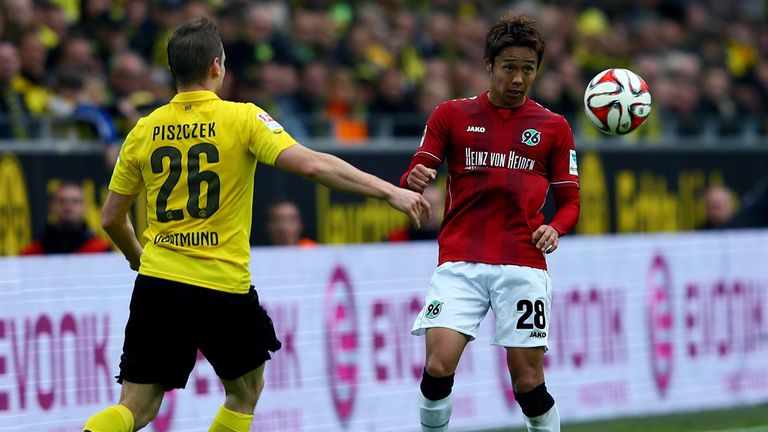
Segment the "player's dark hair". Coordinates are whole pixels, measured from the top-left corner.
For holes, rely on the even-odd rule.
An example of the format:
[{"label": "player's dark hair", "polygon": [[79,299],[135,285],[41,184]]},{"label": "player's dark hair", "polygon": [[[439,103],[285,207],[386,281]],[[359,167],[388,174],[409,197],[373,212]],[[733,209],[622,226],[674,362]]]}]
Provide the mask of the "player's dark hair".
[{"label": "player's dark hair", "polygon": [[486,35],[485,42],[485,48],[484,55],[492,66],[496,57],[505,49],[509,47],[528,47],[534,50],[538,58],[537,67],[541,64],[546,46],[545,42],[535,26],[536,21],[528,16],[520,15],[515,15],[511,12],[506,14],[495,24],[490,28]]},{"label": "player's dark hair", "polygon": [[200,17],[188,21],[177,27],[168,41],[167,50],[169,68],[177,86],[183,86],[202,83],[208,76],[211,64],[216,57],[223,60],[223,47],[217,26],[211,21],[204,17]]}]

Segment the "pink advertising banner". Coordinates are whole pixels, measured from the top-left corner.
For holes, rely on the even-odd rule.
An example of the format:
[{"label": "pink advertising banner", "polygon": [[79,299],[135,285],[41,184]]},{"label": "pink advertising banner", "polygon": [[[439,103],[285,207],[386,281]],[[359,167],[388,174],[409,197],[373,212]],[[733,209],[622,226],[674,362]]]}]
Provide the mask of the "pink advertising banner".
[{"label": "pink advertising banner", "polygon": [[[768,230],[721,233],[564,238],[558,251],[548,258],[554,291],[546,368],[547,386],[556,398],[563,421],[655,414],[768,402]],[[255,416],[253,431],[419,431],[417,397],[424,356],[423,340],[408,333],[426,294],[427,282],[436,263],[436,244],[426,243],[254,249],[251,269],[261,300],[271,315],[283,347],[267,365],[266,387]],[[120,255],[107,255],[0,259],[0,431],[77,431],[91,413],[116,402],[120,390],[115,380],[134,275]],[[523,425],[511,388],[502,349],[490,345],[494,316],[488,316],[477,339],[468,346],[456,376],[452,430],[466,430]],[[224,396],[211,366],[201,356],[185,389],[167,393],[160,414],[148,431],[206,431]]]}]

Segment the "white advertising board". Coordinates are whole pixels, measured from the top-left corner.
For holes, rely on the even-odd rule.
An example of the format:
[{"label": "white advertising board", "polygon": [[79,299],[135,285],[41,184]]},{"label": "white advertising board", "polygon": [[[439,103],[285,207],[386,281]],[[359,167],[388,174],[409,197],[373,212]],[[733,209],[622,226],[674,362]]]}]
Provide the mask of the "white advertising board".
[{"label": "white advertising board", "polygon": [[[696,410],[768,401],[768,230],[722,233],[564,238],[558,251],[548,258],[554,291],[546,369],[547,385],[557,402],[563,421]],[[418,431],[418,389],[424,358],[423,340],[408,333],[421,306],[436,259],[435,243],[415,243],[328,247],[254,249],[251,270],[262,301],[272,317],[283,347],[267,365],[266,387],[251,430],[258,431]],[[100,255],[0,259],[0,431],[77,431],[90,414],[116,402],[120,391],[115,381],[134,274],[118,254]],[[469,345],[456,375],[452,431],[523,425],[521,413],[513,398],[502,349],[490,345],[494,319],[489,314],[477,340]],[[185,389],[167,393],[160,415],[147,431],[206,431],[224,397],[211,367],[201,357]]]}]

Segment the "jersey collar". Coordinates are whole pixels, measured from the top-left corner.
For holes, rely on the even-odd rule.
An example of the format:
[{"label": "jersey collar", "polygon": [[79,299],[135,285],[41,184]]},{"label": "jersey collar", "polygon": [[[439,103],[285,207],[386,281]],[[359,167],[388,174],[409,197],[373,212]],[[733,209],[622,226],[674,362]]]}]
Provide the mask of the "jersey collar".
[{"label": "jersey collar", "polygon": [[218,95],[212,91],[204,90],[200,90],[198,91],[194,91],[178,93],[172,98],[171,103],[182,103],[215,99],[219,99]]},{"label": "jersey collar", "polygon": [[479,97],[481,104],[488,109],[496,113],[505,120],[514,115],[529,104],[531,100],[527,95],[524,103],[518,107],[512,108],[503,108],[495,106],[490,100],[490,96],[489,92],[486,92]]}]

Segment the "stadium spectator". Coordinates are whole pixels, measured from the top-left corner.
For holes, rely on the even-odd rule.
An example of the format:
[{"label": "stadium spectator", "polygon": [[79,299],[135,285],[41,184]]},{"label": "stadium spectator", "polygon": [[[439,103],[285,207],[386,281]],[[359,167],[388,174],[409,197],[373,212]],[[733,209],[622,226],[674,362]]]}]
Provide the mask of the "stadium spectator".
[{"label": "stadium spectator", "polygon": [[116,53],[111,59],[108,78],[110,87],[113,93],[112,111],[118,114],[116,124],[123,133],[133,127],[142,115],[146,114],[161,103],[155,99],[155,95],[150,90],[150,69],[146,61],[136,53],[131,51]]},{"label": "stadium spectator", "polygon": [[[529,431],[560,431],[560,418],[554,401],[544,383],[543,358],[547,342],[552,294],[545,255],[557,249],[560,236],[572,230],[577,223],[579,212],[579,188],[575,149],[569,125],[563,116],[552,113],[527,97],[542,62],[545,43],[530,17],[507,14],[488,31],[485,38],[485,63],[489,78],[489,91],[472,98],[449,101],[440,105],[429,118],[422,141],[401,181],[401,186],[420,192],[435,178],[437,168],[445,161],[449,175],[450,204],[439,235],[439,263],[431,278],[425,303],[414,324],[412,334],[425,335],[426,361],[420,386],[420,415],[422,431],[447,431],[452,409],[451,395],[456,367],[468,342],[476,338],[479,325],[490,307],[496,316],[496,329],[493,344],[507,348],[507,362],[515,398],[521,408]],[[547,225],[541,208],[551,185],[558,210]]]},{"label": "stadium spectator", "polygon": [[21,255],[65,254],[70,253],[94,253],[110,251],[111,247],[109,242],[97,236],[88,228],[85,218],[85,206],[82,188],[78,184],[71,182],[62,182],[51,197],[49,204],[49,221],[40,235],[29,245],[21,251]]},{"label": "stadium spectator", "polygon": [[24,100],[23,95],[13,88],[13,81],[18,75],[20,71],[20,63],[17,49],[11,44],[7,42],[0,42],[0,138],[29,138],[32,134],[29,112]]},{"label": "stadium spectator", "polygon": [[363,103],[363,92],[359,82],[355,80],[353,75],[349,70],[339,69],[330,75],[327,97],[327,104],[325,108],[325,113],[331,124],[333,137],[343,144],[348,145],[352,144],[359,145],[368,137],[368,128],[364,119],[365,113],[365,107]]},{"label": "stadium spectator", "polygon": [[329,79],[329,72],[326,64],[319,61],[313,61],[303,66],[300,74],[298,88],[296,93],[297,111],[301,115],[302,120],[311,136],[327,136],[329,127],[323,119],[325,107],[327,103],[327,95]]},{"label": "stadium spectator", "polygon": [[418,130],[423,123],[416,119],[413,126],[408,124],[407,118],[412,118],[412,114],[405,114],[416,112],[416,107],[411,92],[401,71],[397,69],[389,69],[383,73],[379,85],[379,90],[369,107],[369,127],[373,135],[380,135],[400,137],[409,137],[414,136],[414,127]]},{"label": "stadium spectator", "polygon": [[703,195],[704,213],[704,221],[700,228],[705,230],[725,228],[734,213],[734,201],[733,192],[725,186],[710,186]]},{"label": "stadium spectator", "polygon": [[[184,387],[195,364],[198,349],[204,354],[221,380],[227,396],[209,430],[213,432],[244,432],[250,430],[254,410],[264,384],[263,371],[270,354],[282,346],[251,282],[249,236],[256,162],[269,164],[332,188],[387,200],[389,204],[408,215],[417,224],[422,215],[429,216],[429,205],[420,194],[400,188],[359,170],[330,154],[315,152],[297,143],[280,124],[255,105],[222,101],[217,94],[224,82],[226,56],[216,25],[203,17],[185,22],[175,29],[167,44],[169,68],[179,89],[176,97],[140,121],[126,139],[116,164],[102,212],[102,226],[124,255],[132,269],[137,271],[117,381],[123,384],[119,404],[96,413],[87,422],[83,431],[129,432],[146,426],[158,413],[166,390]],[[142,248],[127,213],[141,192],[145,192],[148,208],[148,230],[156,235]],[[168,179],[183,177],[183,183]]]},{"label": "stadium spectator", "polygon": [[302,237],[304,226],[300,210],[297,204],[288,200],[281,200],[270,204],[267,211],[267,215],[266,228],[270,245],[279,246],[299,246],[306,247],[316,245],[317,242],[307,237]]},{"label": "stadium spectator", "polygon": [[[427,65],[434,60],[444,61],[452,99],[476,94],[482,83],[482,62],[477,47],[489,19],[502,7],[492,2],[420,2],[417,8],[412,2],[210,2],[198,0],[128,0],[124,2],[67,2],[44,0],[8,0],[3,3],[4,26],[0,30],[4,41],[9,41],[24,53],[22,92],[32,117],[45,116],[45,94],[54,90],[54,80],[40,80],[40,43],[47,50],[46,71],[56,77],[59,68],[77,66],[99,74],[114,54],[129,50],[137,52],[150,67],[161,67],[152,76],[156,100],[160,85],[173,92],[173,86],[155,74],[166,75],[164,46],[170,29],[189,16],[215,16],[221,21],[225,48],[230,55],[233,88],[241,78],[259,87],[260,66],[270,63],[291,64],[301,73],[307,64],[321,63],[331,77],[341,70],[350,71],[362,105],[384,97],[385,88],[377,85],[385,72],[397,69],[405,78],[407,91],[415,96],[438,75],[431,75]],[[768,134],[765,63],[768,49],[759,17],[762,12],[756,2],[737,2],[730,8],[722,8],[717,1],[664,3],[651,8],[634,5],[553,4],[521,1],[516,8],[538,18],[544,31],[551,36],[545,80],[558,83],[569,97],[561,99],[568,120],[582,122],[580,97],[586,81],[606,67],[629,67],[645,78],[653,95],[654,113],[639,132],[626,139],[641,142],[657,142],[661,136],[709,137],[714,144],[718,135],[733,137]],[[354,122],[339,121],[337,112],[320,113],[336,127],[309,127],[310,134],[328,136],[341,134],[364,135],[359,125],[377,122],[376,112],[361,110]],[[589,139],[603,136],[593,128],[576,128],[576,132]],[[414,112],[399,112],[393,133],[401,121],[408,124]],[[126,113],[112,112],[117,124],[124,123]],[[133,123],[119,129],[124,135]]]},{"label": "stadium spectator", "polygon": [[48,51],[37,32],[33,31],[26,31],[23,35],[19,44],[19,52],[21,68],[20,73],[15,79],[13,85],[15,89],[24,95],[25,105],[31,114],[40,115],[46,113],[46,107],[51,91],[47,86],[50,85],[49,78],[46,68],[46,64]]}]

